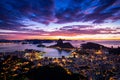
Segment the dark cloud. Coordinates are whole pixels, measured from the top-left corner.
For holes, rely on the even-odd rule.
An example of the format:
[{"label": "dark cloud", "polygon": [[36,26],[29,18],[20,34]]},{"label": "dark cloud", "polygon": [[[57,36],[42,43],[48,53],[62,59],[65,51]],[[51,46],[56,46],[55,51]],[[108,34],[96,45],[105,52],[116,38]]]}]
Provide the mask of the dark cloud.
[{"label": "dark cloud", "polygon": [[59,33],[70,34],[77,34],[75,35],[82,34],[120,34],[120,32],[116,31],[119,30],[120,30],[119,28],[112,29],[110,28],[97,28],[97,29],[92,26],[88,25],[74,25],[72,26],[66,26],[62,28],[61,28]]},{"label": "dark cloud", "polygon": [[21,24],[20,19],[21,21],[23,17],[24,19],[24,17],[29,19],[35,21],[46,24],[50,23],[47,21],[51,20],[51,17],[53,17],[53,3],[55,3],[51,0],[34,0],[36,1],[32,0],[1,0],[0,3],[1,7],[0,5],[0,28],[3,29],[21,29],[18,27],[25,27],[25,25]]},{"label": "dark cloud", "polygon": [[[93,21],[93,25],[95,23],[104,23],[106,19],[107,20],[114,20],[112,21],[120,20],[120,11],[119,13],[120,7],[120,1],[118,0],[0,0],[0,29],[8,30],[25,31],[29,31],[29,29],[24,29],[24,27],[28,27],[27,25],[23,24],[24,19],[28,19],[32,21],[38,22],[40,23],[49,25],[50,23],[56,19],[57,19],[54,23],[62,24],[63,23],[77,22],[81,21],[79,22]],[[104,31],[111,32],[113,31],[109,30],[99,29],[92,30],[94,29],[89,29],[83,30],[83,28],[91,27],[92,26],[82,25],[74,25],[72,26],[67,26],[63,28],[60,29],[60,32],[65,31],[65,33],[70,33],[87,34],[100,34],[102,30]],[[54,30],[53,33],[51,31],[51,35],[52,34],[57,33]],[[46,33],[48,32],[36,31],[42,33]],[[30,30],[33,31],[35,34],[34,30]],[[38,34],[37,32],[36,34]]]},{"label": "dark cloud", "polygon": [[100,3],[96,9],[95,8],[95,13],[100,13],[106,9],[107,8],[114,4],[117,0],[100,0],[99,3]]},{"label": "dark cloud", "polygon": [[[94,21],[94,23],[104,23],[105,20],[112,19],[109,17],[114,17],[114,15],[112,14],[118,13],[119,9],[120,11],[120,6],[118,5],[117,4],[119,4],[120,4],[120,2],[118,2],[118,0],[83,0],[85,1],[79,0],[73,0],[73,2],[72,0],[70,4],[69,2],[69,7],[64,10],[65,9],[60,9],[60,11],[56,12],[56,17],[59,19],[58,22],[59,23],[74,22],[79,21],[83,22],[88,21]],[[119,15],[118,15],[113,19],[119,19]],[[117,3],[116,5],[116,1]]]},{"label": "dark cloud", "polygon": [[67,30],[72,29],[76,29],[80,30],[81,29],[92,28],[94,26],[86,25],[74,25],[70,26],[65,26],[59,29],[62,30]]}]

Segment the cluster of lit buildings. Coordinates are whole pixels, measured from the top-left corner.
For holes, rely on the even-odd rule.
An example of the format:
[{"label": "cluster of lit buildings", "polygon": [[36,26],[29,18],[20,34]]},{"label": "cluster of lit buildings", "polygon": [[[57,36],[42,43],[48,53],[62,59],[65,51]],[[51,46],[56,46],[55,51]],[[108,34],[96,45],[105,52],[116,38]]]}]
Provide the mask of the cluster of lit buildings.
[{"label": "cluster of lit buildings", "polygon": [[[69,57],[62,56],[61,58],[55,58],[43,57],[42,54],[44,54],[43,52],[33,51],[32,52],[28,51],[23,54],[25,55],[22,55],[22,58],[26,59],[21,62],[20,63],[20,58],[19,58],[15,60],[11,60],[13,59],[10,57],[9,58],[5,60],[1,55],[1,57],[0,59],[4,61],[2,64],[4,65],[5,64],[9,66],[7,67],[3,67],[3,71],[4,70],[7,72],[8,72],[10,68],[10,71],[15,72],[17,71],[18,72],[10,75],[15,76],[16,76],[20,73],[24,73],[29,71],[31,69],[35,67],[44,66],[44,65],[53,64],[59,65],[66,69],[68,73],[72,72],[75,73],[80,74],[85,77],[89,80],[99,80],[97,79],[106,80],[116,80],[120,79],[120,68],[119,70],[120,64],[120,55],[107,54],[103,54],[103,52],[101,51],[95,52],[95,54],[89,54],[89,55],[77,53],[78,52],[73,51]],[[5,73],[3,72],[0,74],[1,75],[4,77]],[[25,67],[22,67],[28,64],[32,64],[31,63],[33,64]],[[15,56],[17,56],[16,54]]]},{"label": "cluster of lit buildings", "polygon": [[64,57],[64,56],[61,58],[56,58],[42,57],[38,57],[40,56],[37,52],[36,55],[34,54],[31,55],[35,57],[30,57],[34,60],[33,61],[36,65],[37,66],[42,66],[50,64],[54,64],[59,65],[65,68],[68,72],[69,74],[70,72],[70,71],[74,73],[82,74],[84,76],[88,79],[93,80],[97,80],[97,78],[99,78],[108,80],[110,80],[108,79],[113,80],[111,79],[116,80],[115,78],[120,79],[120,74],[119,76],[120,71],[119,67],[120,65],[119,60],[120,62],[120,55],[106,54],[101,50],[97,50],[99,51],[94,51],[94,54],[88,54],[90,55],[82,54],[81,56],[79,52],[79,54],[74,51],[73,51],[69,57]]},{"label": "cluster of lit buildings", "polygon": [[[120,59],[120,54],[119,56],[113,55],[108,55],[110,56],[104,55],[88,55],[90,56],[85,55],[81,55],[81,57],[80,55],[78,59],[78,57],[76,58],[64,58],[66,57],[60,58],[44,58],[38,61],[39,64],[43,65],[47,65],[52,63],[57,64],[63,67],[68,70],[68,72],[70,71],[74,73],[82,74],[84,76],[88,79],[93,80],[98,80],[96,79],[101,78],[101,80],[106,79],[104,80],[109,80],[111,77],[111,79],[113,78],[117,78],[117,79],[113,79],[113,80],[117,80],[118,78],[120,79],[120,73],[119,75],[120,71],[119,67],[120,65],[119,63]],[[112,57],[115,56],[115,58]]]}]

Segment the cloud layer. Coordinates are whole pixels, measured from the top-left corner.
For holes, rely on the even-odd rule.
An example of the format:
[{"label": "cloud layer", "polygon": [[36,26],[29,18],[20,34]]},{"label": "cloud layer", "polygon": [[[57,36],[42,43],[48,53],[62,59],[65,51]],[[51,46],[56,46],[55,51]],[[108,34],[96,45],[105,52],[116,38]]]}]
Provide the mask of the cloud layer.
[{"label": "cloud layer", "polygon": [[[12,35],[16,36],[15,35],[23,36],[24,34],[27,36],[38,36],[36,37],[42,36],[46,37],[51,36],[70,36],[85,35],[89,34],[93,35],[98,34],[110,34],[114,35],[116,34],[120,34],[119,23],[120,25],[120,1],[118,0],[1,0],[0,3],[0,38],[3,39],[9,39]],[[107,24],[105,23],[109,24],[109,23],[113,25],[112,27],[108,25],[107,27],[103,26],[103,24]],[[81,24],[72,24],[74,22],[81,23],[87,23],[83,25]],[[98,25],[103,27],[101,28],[96,26],[99,26]],[[70,22],[71,24],[71,25],[68,25]],[[89,24],[86,22],[90,22]]]}]

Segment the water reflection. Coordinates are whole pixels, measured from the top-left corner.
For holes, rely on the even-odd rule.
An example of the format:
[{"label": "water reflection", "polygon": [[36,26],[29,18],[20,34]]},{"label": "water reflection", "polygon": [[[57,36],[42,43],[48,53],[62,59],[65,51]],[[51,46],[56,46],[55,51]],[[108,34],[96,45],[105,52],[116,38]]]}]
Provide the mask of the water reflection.
[{"label": "water reflection", "polygon": [[10,44],[5,44],[7,45],[3,44],[5,45],[1,44],[0,45],[0,52],[8,52],[19,51],[23,50],[22,51],[26,49],[33,49],[41,51],[47,53],[42,55],[44,56],[47,57],[56,57],[69,56],[71,52],[70,51],[60,50],[53,48],[37,47],[37,45],[27,44],[22,45],[24,44],[18,44],[12,43]]},{"label": "water reflection", "polygon": [[61,49],[57,49],[60,55],[62,52],[62,50]]},{"label": "water reflection", "polygon": [[[26,49],[33,49],[45,52],[47,53],[43,55],[49,57],[57,57],[68,56],[71,52],[70,51],[60,50],[53,48],[38,47],[37,46],[37,45],[30,44],[26,44],[22,45],[24,44],[14,43],[7,43],[1,44],[0,42],[0,52],[8,52],[19,51],[23,50],[22,51]],[[75,47],[81,47],[79,46],[83,43],[90,42],[94,42],[108,47],[112,47],[110,46],[116,47],[120,46],[120,41],[109,41],[111,40],[107,41],[108,40],[104,41],[106,40],[100,40],[96,41],[98,40],[94,41],[96,40],[90,40],[86,41],[82,42],[84,41],[74,40],[76,41],[72,40],[74,41],[63,41],[65,42],[69,42]],[[55,44],[55,42],[51,43],[43,43],[43,45],[48,46]]]}]

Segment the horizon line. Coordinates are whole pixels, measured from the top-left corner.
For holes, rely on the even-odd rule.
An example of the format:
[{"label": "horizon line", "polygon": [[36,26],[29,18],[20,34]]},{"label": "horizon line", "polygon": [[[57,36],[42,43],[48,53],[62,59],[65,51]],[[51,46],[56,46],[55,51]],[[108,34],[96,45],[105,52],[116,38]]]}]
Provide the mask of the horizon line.
[{"label": "horizon line", "polygon": [[40,39],[34,38],[36,39],[0,39],[1,40],[60,40],[58,39],[67,40],[120,40],[120,39],[66,39],[62,38],[54,39]]}]

